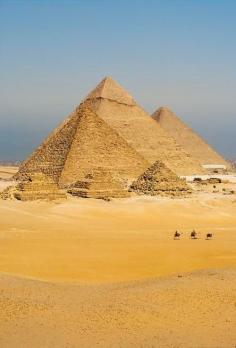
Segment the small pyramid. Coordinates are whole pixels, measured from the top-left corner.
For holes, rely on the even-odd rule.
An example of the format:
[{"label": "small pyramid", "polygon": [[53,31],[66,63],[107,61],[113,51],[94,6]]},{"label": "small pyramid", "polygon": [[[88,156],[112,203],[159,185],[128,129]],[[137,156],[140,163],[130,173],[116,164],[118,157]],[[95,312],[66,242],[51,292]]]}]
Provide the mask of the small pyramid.
[{"label": "small pyramid", "polygon": [[86,98],[86,100],[102,99],[106,99],[112,101],[114,101],[121,104],[131,105],[135,105],[136,104],[133,98],[116,82],[110,77],[105,77],[97,86]]},{"label": "small pyramid", "polygon": [[130,195],[126,188],[122,183],[122,181],[120,181],[115,177],[108,170],[101,167],[97,167],[92,169],[87,175],[85,175],[82,181],[78,181],[70,185],[67,192],[74,196],[82,197],[87,198],[105,199],[114,198],[122,198],[129,197]]},{"label": "small pyramid", "polygon": [[181,145],[192,157],[197,159],[202,165],[213,164],[226,166],[226,169],[230,167],[229,163],[220,155],[209,145],[196,133],[191,129],[167,107],[161,107],[151,116],[169,135],[175,139],[177,143]]},{"label": "small pyramid", "polygon": [[157,161],[152,165],[135,181],[134,181],[130,187],[130,191],[134,192],[141,195],[149,195],[153,196],[157,195],[166,196],[185,196],[192,192],[184,180],[178,177],[162,163]]},{"label": "small pyramid", "polygon": [[135,103],[132,97],[120,86],[110,78],[106,78],[84,99],[83,103],[88,106],[115,131],[134,149],[146,160],[151,164],[158,160],[162,162],[178,175],[184,175],[203,174],[205,172],[200,163],[187,152],[156,122],[139,106]]},{"label": "small pyramid", "polygon": [[19,183],[15,186],[11,186],[5,189],[0,195],[1,199],[14,199],[24,201],[29,201],[42,199],[43,200],[53,200],[66,199],[66,194],[60,191],[58,187],[54,181],[50,177],[46,175],[41,172],[37,173],[36,172],[24,176],[24,180]]}]

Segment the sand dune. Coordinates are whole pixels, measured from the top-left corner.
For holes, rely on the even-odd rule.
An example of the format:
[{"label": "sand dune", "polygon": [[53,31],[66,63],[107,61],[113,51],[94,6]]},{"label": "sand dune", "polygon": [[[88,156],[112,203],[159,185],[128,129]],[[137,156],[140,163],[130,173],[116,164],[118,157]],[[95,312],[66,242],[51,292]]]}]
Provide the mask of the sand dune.
[{"label": "sand dune", "polygon": [[[107,202],[99,200],[71,198],[67,201],[56,204],[41,202],[0,201],[0,312],[0,347],[9,348],[48,347],[145,347],[230,348],[235,346],[236,306],[236,200],[234,195],[222,197],[200,193],[189,199],[136,198]],[[198,240],[191,240],[188,233],[194,228],[200,232]],[[184,232],[179,241],[173,240],[173,233],[176,228]],[[205,232],[214,232],[213,240],[205,241]]]},{"label": "sand dune", "polygon": [[[40,279],[58,281],[66,281],[107,282],[136,280],[208,268],[230,267],[236,265],[236,203],[232,198],[216,199],[182,199],[178,200],[164,199],[136,199],[118,200],[111,202],[104,202],[100,200],[87,200],[75,198],[60,204],[52,204],[44,202],[34,202],[0,201],[1,218],[0,223],[0,271],[15,274],[34,277]],[[189,240],[189,232],[194,228],[201,233],[198,240]],[[184,233],[180,241],[173,241],[173,233],[176,228]],[[211,241],[205,241],[205,232],[213,232],[215,238]]]},{"label": "sand dune", "polygon": [[147,281],[105,285],[92,285],[84,286],[65,283],[56,284],[3,276],[0,283],[1,300],[1,316],[0,320],[1,330],[0,343],[1,347],[65,348],[90,347],[158,347],[212,348],[234,347],[236,340],[236,330],[235,300],[236,290],[236,272],[227,270],[217,271],[213,270],[187,274],[182,277],[173,277]]}]

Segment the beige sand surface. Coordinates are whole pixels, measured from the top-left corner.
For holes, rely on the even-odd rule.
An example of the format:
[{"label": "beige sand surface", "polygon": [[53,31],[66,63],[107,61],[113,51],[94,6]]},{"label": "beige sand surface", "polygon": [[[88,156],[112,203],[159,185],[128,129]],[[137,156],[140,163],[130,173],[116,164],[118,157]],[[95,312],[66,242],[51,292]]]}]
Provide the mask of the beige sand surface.
[{"label": "beige sand surface", "polygon": [[[107,202],[89,199],[73,199],[57,204],[41,202],[0,201],[0,306],[0,347],[35,347],[135,347],[234,348],[236,343],[236,319],[235,315],[236,305],[236,195],[220,197],[208,194],[200,194],[190,199],[171,200],[173,199],[136,198]],[[198,240],[189,240],[189,232],[194,228],[201,233]],[[179,241],[173,240],[173,232],[176,228],[184,232]],[[205,232],[214,232],[214,240],[205,240]]]},{"label": "beige sand surface", "polygon": [[16,166],[1,166],[0,164],[0,178],[7,179],[11,177],[18,171],[18,167]]},{"label": "beige sand surface", "polygon": [[4,166],[0,165],[0,192],[2,191],[9,186],[13,184],[13,183],[14,182],[10,181],[13,175],[17,172],[18,168],[17,166]]},{"label": "beige sand surface", "polygon": [[118,284],[81,286],[65,283],[57,284],[19,279],[12,277],[4,276],[0,277],[0,300],[1,310],[0,323],[1,327],[0,346],[5,347],[63,348],[120,347],[149,347],[220,348],[224,347],[231,348],[235,347],[236,335],[235,295],[236,291],[236,271],[204,271],[186,275],[181,278],[175,277],[139,282],[131,282]]},{"label": "beige sand surface", "polygon": [[[236,265],[236,199],[232,196],[220,199],[212,199],[201,197],[201,203],[198,198],[177,200],[165,199],[130,199],[105,202],[100,200],[72,199],[60,204],[54,204],[43,202],[0,201],[0,239],[0,271],[8,273],[47,280],[60,281],[107,282],[136,280],[208,268],[224,268]],[[189,240],[189,232],[194,228],[200,232],[200,238],[196,240]],[[180,241],[173,240],[173,233],[176,228],[184,233]],[[205,240],[205,232],[214,232],[214,239],[210,241]]]}]

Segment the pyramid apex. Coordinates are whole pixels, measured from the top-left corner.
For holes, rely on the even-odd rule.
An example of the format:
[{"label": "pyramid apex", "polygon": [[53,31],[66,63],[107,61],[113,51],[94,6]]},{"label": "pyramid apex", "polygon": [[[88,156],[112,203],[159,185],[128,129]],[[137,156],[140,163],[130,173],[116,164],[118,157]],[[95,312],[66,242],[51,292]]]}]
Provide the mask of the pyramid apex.
[{"label": "pyramid apex", "polygon": [[169,113],[173,114],[172,110],[168,107],[166,106],[162,106],[156,110],[152,115],[152,118],[158,121],[160,120],[160,117],[162,117],[164,113],[165,114],[171,114]]},{"label": "pyramid apex", "polygon": [[162,112],[172,112],[172,110],[167,106],[161,106],[161,107],[157,109],[154,113],[154,114],[158,114]]},{"label": "pyramid apex", "polygon": [[109,75],[108,75],[104,77],[103,81],[108,81],[111,80],[109,81],[114,81],[112,77]]},{"label": "pyramid apex", "polygon": [[132,96],[124,89],[110,76],[106,76],[97,86],[94,90],[93,89],[85,99],[84,101],[95,99],[106,99],[112,101],[114,101],[121,104],[130,105],[136,105],[136,104]]}]

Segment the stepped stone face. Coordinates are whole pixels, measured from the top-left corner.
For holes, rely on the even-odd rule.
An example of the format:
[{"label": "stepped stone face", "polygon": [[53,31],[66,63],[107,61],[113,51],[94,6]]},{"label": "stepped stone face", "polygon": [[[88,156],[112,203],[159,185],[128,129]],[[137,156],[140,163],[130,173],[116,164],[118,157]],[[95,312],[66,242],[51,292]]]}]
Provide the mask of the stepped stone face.
[{"label": "stepped stone face", "polygon": [[180,196],[185,196],[191,193],[190,189],[184,180],[178,177],[162,163],[157,161],[149,168],[135,181],[134,181],[130,187],[130,191],[134,192],[141,195],[144,194],[153,196],[157,195],[166,196],[173,196],[171,197]]},{"label": "stepped stone face", "polygon": [[107,199],[110,198],[120,198],[129,197],[130,195],[123,183],[116,178],[109,172],[100,167],[97,168],[92,170],[91,169],[90,173],[85,176],[82,181],[78,181],[73,184],[69,186],[68,192],[74,196],[89,198]]},{"label": "stepped stone face", "polygon": [[225,165],[228,169],[231,165],[209,145],[198,135],[191,129],[170,110],[166,107],[160,107],[152,116],[153,119],[172,137],[194,158],[195,158],[203,165],[210,164],[221,165]]},{"label": "stepped stone face", "polygon": [[134,180],[149,165],[147,161],[143,159],[141,155],[137,153],[134,149],[130,147],[126,141],[117,134],[118,133],[108,125],[98,116],[88,108],[82,105],[77,110],[78,119],[79,119],[76,132],[59,180],[59,183],[62,187],[75,182],[83,180],[88,174],[92,174],[92,171],[97,169],[97,167],[103,168],[103,173],[108,172],[114,179],[119,178],[127,186],[129,182]]},{"label": "stepped stone face", "polygon": [[[105,78],[94,91],[90,93],[83,103],[90,106],[97,115],[101,118],[123,138],[134,149],[151,164],[157,160],[161,161],[178,175],[187,175],[204,173],[205,172],[198,161],[190,156],[173,138],[169,136],[161,126],[156,122],[139,106],[135,102],[126,91],[110,78]],[[105,91],[109,90],[109,94]]]},{"label": "stepped stone face", "polygon": [[24,177],[29,174],[36,173],[40,172],[48,176],[54,180],[57,184],[63,168],[75,134],[77,128],[78,118],[77,112],[74,112],[70,117],[51,133],[48,137],[32,154],[20,167],[19,172],[13,177],[17,180],[24,180]]},{"label": "stepped stone face", "polygon": [[53,179],[46,175],[42,173],[33,173],[24,176],[24,180],[19,183],[13,187],[9,187],[1,193],[1,199],[15,199],[24,201],[33,200],[37,200],[41,199],[46,200],[51,200],[66,199],[66,194],[60,191],[57,185],[53,180]]}]

